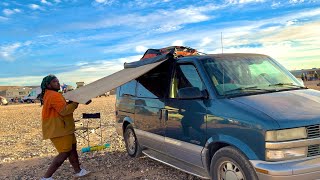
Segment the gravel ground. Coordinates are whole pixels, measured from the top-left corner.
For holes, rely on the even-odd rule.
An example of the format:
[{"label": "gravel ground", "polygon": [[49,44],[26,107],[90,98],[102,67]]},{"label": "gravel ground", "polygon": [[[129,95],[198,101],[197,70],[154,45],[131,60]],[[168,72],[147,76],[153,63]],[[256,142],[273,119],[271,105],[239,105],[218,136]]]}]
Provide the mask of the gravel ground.
[{"label": "gravel ground", "polygon": [[[41,108],[39,104],[21,104],[17,105],[0,106],[0,179],[14,179],[18,180],[27,179],[39,179],[44,174],[54,157],[57,153],[49,140],[42,140],[41,125]],[[185,179],[194,180],[198,178],[162,164],[149,158],[144,157],[138,158],[132,158],[127,155],[122,137],[117,134],[113,126],[115,121],[114,112],[115,96],[95,98],[92,103],[88,105],[79,105],[74,115],[75,119],[81,119],[82,113],[91,113],[100,112],[103,126],[104,142],[110,143],[110,148],[99,151],[84,153],[80,152],[81,148],[87,146],[85,142],[78,138],[78,149],[80,161],[83,167],[93,172],[90,176],[83,178],[84,179],[147,179],[157,179],[161,180],[174,179]],[[57,171],[53,177],[60,180],[67,179],[72,179],[73,171],[70,164],[67,160]],[[95,145],[99,143],[99,139],[95,138],[91,145]]]}]

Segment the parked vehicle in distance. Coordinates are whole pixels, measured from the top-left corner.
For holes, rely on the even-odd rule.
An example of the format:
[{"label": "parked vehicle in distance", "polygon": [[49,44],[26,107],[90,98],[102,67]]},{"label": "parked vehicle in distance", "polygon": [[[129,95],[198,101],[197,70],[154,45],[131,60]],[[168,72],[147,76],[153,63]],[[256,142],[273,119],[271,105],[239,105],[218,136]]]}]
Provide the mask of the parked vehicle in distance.
[{"label": "parked vehicle in distance", "polygon": [[255,180],[320,179],[320,91],[308,89],[278,62],[266,55],[254,54],[218,54],[183,57],[167,60],[145,74],[117,88],[116,97],[116,131],[123,136],[128,154],[133,157],[138,157],[142,154],[178,169],[202,178],[218,180]]},{"label": "parked vehicle in distance", "polygon": [[35,103],[35,101],[39,98],[39,94],[40,96],[42,89],[41,91],[41,87],[36,87],[38,88],[33,89],[29,94],[21,99],[23,102],[30,103]]},{"label": "parked vehicle in distance", "polygon": [[0,97],[0,105],[8,105],[8,102],[6,98],[1,96]]}]

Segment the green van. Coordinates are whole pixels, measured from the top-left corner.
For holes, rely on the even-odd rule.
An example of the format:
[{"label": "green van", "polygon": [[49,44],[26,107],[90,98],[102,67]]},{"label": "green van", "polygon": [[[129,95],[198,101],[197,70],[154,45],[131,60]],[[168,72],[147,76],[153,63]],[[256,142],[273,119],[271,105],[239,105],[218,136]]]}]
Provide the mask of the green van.
[{"label": "green van", "polygon": [[224,180],[267,180],[320,179],[320,92],[307,88],[280,64],[268,56],[257,54],[219,54],[215,55],[201,55],[167,59],[151,70],[137,78],[117,88],[116,99],[116,127],[118,134],[123,134],[128,154],[133,157],[138,157],[142,154],[183,171],[205,179]]}]

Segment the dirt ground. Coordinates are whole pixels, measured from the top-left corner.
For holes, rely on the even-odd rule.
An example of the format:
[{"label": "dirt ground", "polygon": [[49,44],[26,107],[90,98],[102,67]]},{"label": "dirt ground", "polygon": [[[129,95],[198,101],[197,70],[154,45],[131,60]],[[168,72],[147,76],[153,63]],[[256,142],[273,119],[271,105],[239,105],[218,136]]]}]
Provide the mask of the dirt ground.
[{"label": "dirt ground", "polygon": [[[56,152],[50,141],[46,140],[42,140],[41,127],[41,109],[40,104],[22,104],[16,105],[0,106],[0,179],[12,179],[16,180],[29,179],[39,179],[45,172],[56,153]],[[200,179],[198,178],[162,164],[147,157],[135,158],[131,158],[126,153],[122,137],[118,136],[113,126],[115,122],[114,111],[115,96],[95,98],[92,103],[88,105],[80,105],[75,112],[75,119],[81,119],[83,113],[91,113],[100,112],[103,126],[103,135],[104,142],[110,143],[110,148],[99,151],[84,153],[80,152],[81,148],[88,145],[78,137],[78,150],[82,166],[93,172],[91,175],[82,179],[96,180],[105,179],[157,179],[161,180],[174,179]],[[60,180],[67,179],[72,179],[73,171],[70,164],[67,160],[54,175],[53,178]],[[94,142],[89,145],[95,145],[99,143],[99,139],[92,135]]]},{"label": "dirt ground", "polygon": [[305,86],[306,86],[311,89],[315,89],[320,91],[320,86],[317,86],[318,83],[320,83],[320,80],[316,81],[306,81],[304,82]]}]

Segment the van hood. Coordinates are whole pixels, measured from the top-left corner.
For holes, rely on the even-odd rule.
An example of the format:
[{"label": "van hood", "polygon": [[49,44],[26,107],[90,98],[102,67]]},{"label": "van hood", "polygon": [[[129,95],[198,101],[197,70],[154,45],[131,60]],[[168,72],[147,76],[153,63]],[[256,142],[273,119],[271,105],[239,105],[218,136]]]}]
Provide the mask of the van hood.
[{"label": "van hood", "polygon": [[301,90],[297,90],[285,91],[273,93],[263,94],[233,98],[233,100],[246,105],[263,113],[264,113],[278,122],[280,128],[289,128],[302,126],[306,126],[316,124],[320,124],[320,91],[313,90],[309,89],[305,89]]}]

